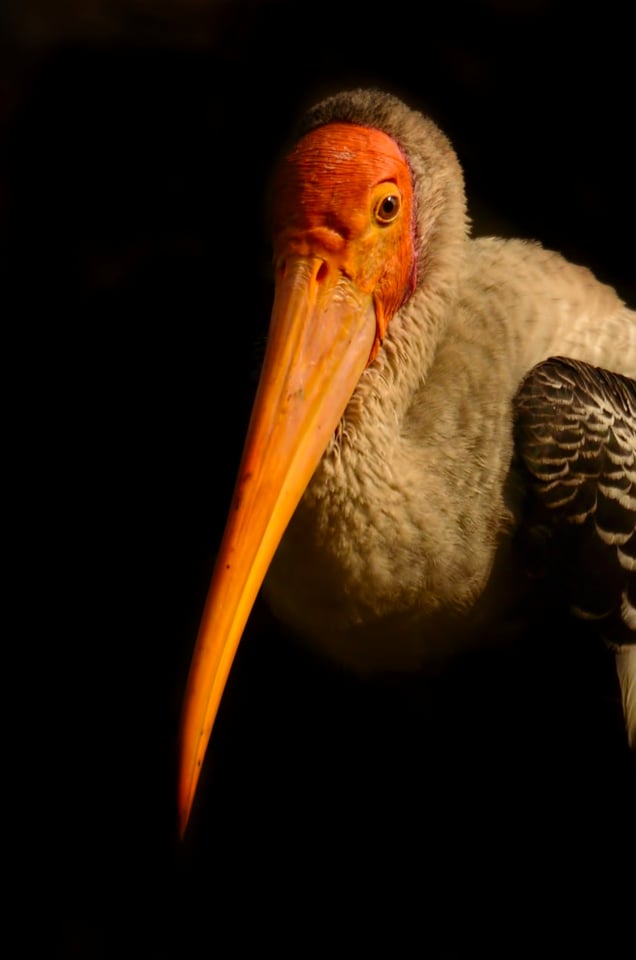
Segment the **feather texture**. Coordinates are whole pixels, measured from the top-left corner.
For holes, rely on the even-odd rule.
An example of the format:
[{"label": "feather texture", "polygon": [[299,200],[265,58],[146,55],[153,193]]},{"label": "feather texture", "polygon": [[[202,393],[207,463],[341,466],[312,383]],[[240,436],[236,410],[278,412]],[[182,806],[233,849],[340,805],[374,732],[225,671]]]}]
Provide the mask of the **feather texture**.
[{"label": "feather texture", "polygon": [[636,382],[617,373],[560,356],[538,364],[523,380],[515,401],[515,450],[525,474],[528,510],[521,536],[532,546],[533,575],[550,579],[550,586],[575,617],[595,623],[600,635],[615,651],[617,672],[628,739],[633,748],[636,740]]},{"label": "feather texture", "polygon": [[636,381],[568,358],[553,358],[536,366],[524,380],[516,398],[515,438],[517,452],[526,469],[532,505],[530,522],[549,530],[549,552],[553,567],[558,564],[566,572],[572,610],[577,616],[605,621],[604,628],[608,640],[616,644],[636,642]]},{"label": "feather texture", "polygon": [[448,141],[432,122],[390,96],[374,91],[354,91],[331,98],[310,112],[299,133],[336,120],[377,126],[396,139],[409,161],[415,187],[418,255],[417,290],[393,318],[377,359],[362,375],[341,422],[289,526],[268,573],[265,589],[275,613],[299,636],[336,659],[359,670],[415,668],[472,641],[502,616],[518,585],[508,562],[510,539],[522,516],[513,461],[512,411],[515,394],[523,377],[538,363],[558,353],[632,376],[636,374],[636,315],[588,270],[533,242],[470,237],[461,167]]}]

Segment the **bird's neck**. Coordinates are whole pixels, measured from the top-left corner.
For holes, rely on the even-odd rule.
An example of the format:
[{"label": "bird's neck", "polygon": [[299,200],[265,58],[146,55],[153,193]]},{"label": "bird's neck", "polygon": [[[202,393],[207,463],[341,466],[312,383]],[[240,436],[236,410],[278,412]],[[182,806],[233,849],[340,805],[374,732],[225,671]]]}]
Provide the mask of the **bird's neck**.
[{"label": "bird's neck", "polygon": [[[493,551],[487,546],[494,524],[484,511],[484,532],[475,539],[482,556],[467,555],[461,536],[448,537],[447,518],[458,510],[447,480],[444,456],[432,456],[423,470],[428,448],[440,446],[434,431],[423,443],[413,407],[427,394],[426,383],[441,347],[457,294],[453,284],[437,284],[434,294],[424,286],[394,318],[377,361],[365,372],[289,526],[270,569],[265,588],[275,613],[298,634],[320,648],[330,647],[330,656],[357,667],[379,669],[420,664],[422,620],[429,626],[429,636],[448,636],[450,620],[478,594],[487,575]],[[396,640],[389,650],[383,640],[389,628]],[[448,457],[469,461],[456,445]],[[450,426],[460,436],[464,425],[457,423]],[[443,572],[456,569],[457,578]],[[470,430],[463,435],[470,442]]]}]

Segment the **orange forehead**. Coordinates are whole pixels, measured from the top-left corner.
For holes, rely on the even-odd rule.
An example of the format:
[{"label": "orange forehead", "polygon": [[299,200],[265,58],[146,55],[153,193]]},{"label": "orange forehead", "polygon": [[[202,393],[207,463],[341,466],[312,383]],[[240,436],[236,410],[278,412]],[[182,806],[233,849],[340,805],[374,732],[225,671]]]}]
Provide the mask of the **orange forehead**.
[{"label": "orange forehead", "polygon": [[368,211],[368,199],[371,192],[379,183],[390,181],[395,183],[410,202],[410,177],[406,159],[395,141],[379,130],[345,123],[331,123],[312,131],[303,137],[286,157],[279,172],[276,194],[277,220],[280,227],[294,227],[312,226],[320,222],[346,234],[355,227],[356,213],[366,215]]}]

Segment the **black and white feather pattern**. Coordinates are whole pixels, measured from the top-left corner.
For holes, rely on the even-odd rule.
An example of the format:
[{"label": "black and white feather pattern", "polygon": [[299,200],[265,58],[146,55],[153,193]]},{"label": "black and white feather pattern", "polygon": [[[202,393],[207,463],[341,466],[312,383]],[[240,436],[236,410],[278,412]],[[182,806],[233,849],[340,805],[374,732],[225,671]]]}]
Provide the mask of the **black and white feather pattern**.
[{"label": "black and white feather pattern", "polygon": [[536,553],[559,585],[572,612],[581,618],[597,620],[605,639],[615,647],[636,643],[636,380],[572,359],[555,357],[536,365],[523,381],[517,394],[515,413],[515,452],[525,472],[529,492],[528,525]]}]

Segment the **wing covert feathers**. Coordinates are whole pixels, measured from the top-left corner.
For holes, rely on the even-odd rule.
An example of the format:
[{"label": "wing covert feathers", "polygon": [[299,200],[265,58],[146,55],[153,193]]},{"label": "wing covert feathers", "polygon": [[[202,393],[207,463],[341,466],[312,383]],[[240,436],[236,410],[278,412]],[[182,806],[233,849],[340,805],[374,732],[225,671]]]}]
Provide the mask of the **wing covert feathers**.
[{"label": "wing covert feathers", "polygon": [[569,569],[564,576],[572,612],[581,618],[603,620],[607,640],[615,645],[636,642],[636,380],[581,362],[558,357],[539,363],[525,378],[517,394],[515,406],[515,449],[527,475],[529,492],[528,523],[547,532],[550,548]]}]

